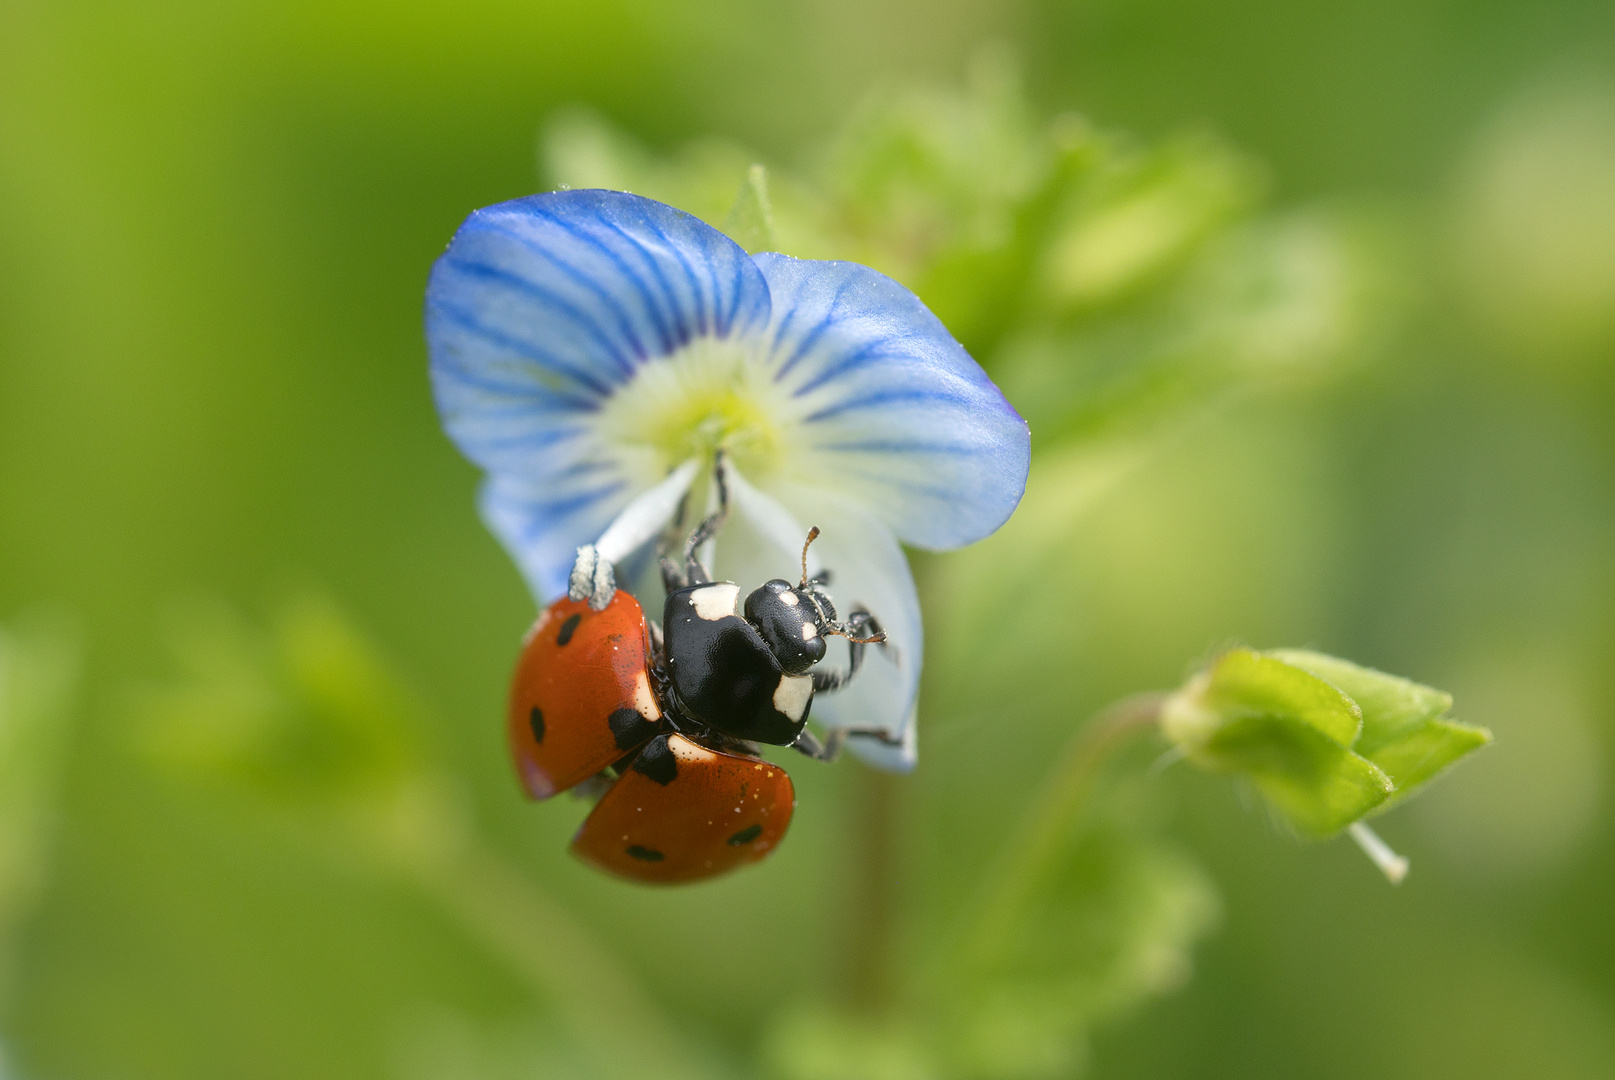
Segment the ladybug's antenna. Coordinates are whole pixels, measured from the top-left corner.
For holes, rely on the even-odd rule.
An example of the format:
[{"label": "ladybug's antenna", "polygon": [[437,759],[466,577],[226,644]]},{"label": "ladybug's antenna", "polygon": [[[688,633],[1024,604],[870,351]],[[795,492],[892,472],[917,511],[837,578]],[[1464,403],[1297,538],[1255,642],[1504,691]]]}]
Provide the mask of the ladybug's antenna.
[{"label": "ladybug's antenna", "polygon": [[807,564],[807,556],[808,548],[820,534],[820,529],[816,526],[812,526],[809,531],[803,546],[801,559],[802,575],[799,588],[804,588],[808,585]]}]

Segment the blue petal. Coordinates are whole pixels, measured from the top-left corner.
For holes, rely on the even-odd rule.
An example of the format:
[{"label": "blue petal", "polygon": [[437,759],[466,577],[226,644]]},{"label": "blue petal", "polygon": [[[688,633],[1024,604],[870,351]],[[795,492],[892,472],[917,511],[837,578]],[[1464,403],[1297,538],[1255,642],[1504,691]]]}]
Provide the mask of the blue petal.
[{"label": "blue petal", "polygon": [[426,297],[426,326],[435,396],[447,431],[468,457],[489,471],[537,482],[558,466],[552,448],[578,435],[600,403],[647,362],[666,355],[698,336],[729,337],[764,326],[770,311],[768,288],[759,270],[738,245],[691,215],[627,193],[585,190],[537,195],[478,210],[466,220],[432,270]]},{"label": "blue petal", "polygon": [[988,377],[913,293],[880,273],[853,263],[800,260],[772,253],[754,256],[772,293],[771,356],[775,378],[796,401],[808,451],[797,463],[802,478],[855,498],[906,543],[935,550],[963,546],[990,534],[1008,518],[1023,494],[1031,452],[1027,426]]},{"label": "blue petal", "polygon": [[535,486],[517,479],[495,476],[486,481],[480,496],[480,507],[484,521],[513,557],[535,597],[541,602],[564,595],[577,547],[598,537],[633,494],[631,484],[611,469],[582,470],[574,475]]},{"label": "blue petal", "polygon": [[758,268],[738,245],[690,215],[650,200],[612,191],[567,191],[534,196],[479,210],[469,217],[434,266],[427,290],[425,318],[435,396],[446,430],[467,456],[491,474],[482,496],[483,514],[542,599],[562,591],[576,546],[593,541],[635,494],[663,478],[631,470],[596,416],[602,402],[645,364],[664,357],[697,337],[755,336],[768,322],[769,290]]}]

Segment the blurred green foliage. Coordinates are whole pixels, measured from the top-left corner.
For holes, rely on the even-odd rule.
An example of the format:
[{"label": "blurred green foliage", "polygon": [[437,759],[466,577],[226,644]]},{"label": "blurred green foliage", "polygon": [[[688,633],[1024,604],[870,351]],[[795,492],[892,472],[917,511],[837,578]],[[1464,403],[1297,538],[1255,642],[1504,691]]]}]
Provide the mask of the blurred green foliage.
[{"label": "blurred green foliage", "polygon": [[[1604,1077],[1615,1073],[1614,817],[1610,792],[1615,515],[1611,26],[1608,4],[1229,3],[677,5],[403,7],[22,3],[0,11],[0,615],[53,603],[83,627],[84,673],[64,768],[0,790],[28,809],[24,861],[1,1031],[20,1075],[35,1077],[531,1076],[960,1074],[1142,1076]],[[533,191],[568,169],[668,198],[756,245],[868,260],[921,290],[1033,420],[1038,448],[1026,504],[1006,529],[973,550],[919,562],[930,624],[920,771],[906,781],[793,765],[802,801],[789,844],[757,871],[691,891],[642,893],[594,879],[563,856],[582,805],[525,805],[512,784],[496,721],[516,640],[532,614],[517,576],[469,512],[475,476],[439,435],[426,390],[418,311],[425,268],[469,209]],[[1064,745],[1107,700],[1185,680],[1184,661],[1228,641],[1299,642],[1444,687],[1499,743],[1381,826],[1416,869],[1394,893],[1344,844],[1296,846],[1212,778],[1179,766],[1148,772],[1161,747],[1138,741],[1067,799]],[[860,870],[876,806],[896,839],[880,893]],[[228,602],[180,609],[170,635],[152,633],[172,596],[200,593]],[[1003,50],[977,49],[996,37],[1025,59],[1023,97]],[[999,910],[1025,935],[976,932]]]},{"label": "blurred green foliage", "polygon": [[1039,123],[1013,63],[998,49],[978,54],[964,92],[896,91],[868,101],[805,169],[760,171],[753,150],[710,139],[660,159],[589,112],[566,112],[547,127],[539,155],[549,180],[557,186],[627,189],[687,209],[757,250],[761,244],[801,257],[850,259],[876,267],[912,287],[995,377],[1030,421],[1038,449],[1100,435],[1209,403],[1258,379],[1326,369],[1361,351],[1393,315],[1391,253],[1369,224],[1319,213],[1260,218],[1261,170],[1209,136],[1180,137],[1152,147],[1125,136],[1101,132],[1073,113]]},{"label": "blurred green foliage", "polygon": [[72,634],[57,619],[36,615],[0,629],[0,993],[15,993],[15,938],[23,921],[45,892],[67,748],[70,741],[70,712],[78,669],[77,649]]}]

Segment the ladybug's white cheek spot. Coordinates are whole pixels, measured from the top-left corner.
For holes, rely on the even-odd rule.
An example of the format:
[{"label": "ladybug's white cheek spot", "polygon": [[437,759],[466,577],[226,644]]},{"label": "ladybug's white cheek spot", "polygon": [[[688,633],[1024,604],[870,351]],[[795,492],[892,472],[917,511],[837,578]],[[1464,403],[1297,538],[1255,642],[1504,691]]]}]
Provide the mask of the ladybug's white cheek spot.
[{"label": "ladybug's white cheek spot", "polygon": [[690,599],[697,615],[704,620],[714,621],[737,613],[739,586],[732,583],[718,583],[693,591],[690,595]]},{"label": "ladybug's white cheek spot", "polygon": [[815,625],[811,623],[804,623],[802,627],[801,634],[803,640],[807,641],[811,640],[817,636],[817,630]]},{"label": "ladybug's white cheek spot", "polygon": [[633,703],[635,710],[648,721],[656,721],[660,719],[661,713],[648,681],[647,673],[642,670],[636,676],[635,689]]},{"label": "ladybug's white cheek spot", "polygon": [[786,675],[781,678],[772,699],[774,708],[794,722],[802,719],[812,695],[812,679],[811,675],[795,676]]},{"label": "ladybug's white cheek spot", "polygon": [[797,597],[794,593],[786,591],[779,594],[780,601],[787,606],[793,607],[797,606],[799,602]]}]

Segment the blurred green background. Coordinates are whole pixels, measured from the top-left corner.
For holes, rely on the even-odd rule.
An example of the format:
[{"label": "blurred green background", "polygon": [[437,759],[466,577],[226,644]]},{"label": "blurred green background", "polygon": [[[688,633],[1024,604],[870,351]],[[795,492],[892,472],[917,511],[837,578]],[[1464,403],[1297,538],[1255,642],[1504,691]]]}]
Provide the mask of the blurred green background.
[{"label": "blurred green background", "polygon": [[[1609,1077],[1615,1072],[1615,814],[1607,785],[1615,748],[1615,7],[1597,0],[987,3],[649,4],[49,4],[0,5],[0,607],[11,670],[51,674],[10,707],[66,731],[59,773],[1,768],[0,819],[31,838],[0,861],[6,1067],[32,1078],[610,1076],[675,1030],[712,1075],[855,1076],[823,1051],[813,1018],[927,979],[921,955],[965,901],[1069,733],[1109,699],[1174,684],[1217,644],[1310,645],[1453,691],[1459,718],[1492,727],[1499,743],[1376,828],[1414,863],[1395,891],[1347,843],[1297,844],[1229,783],[1176,766],[1151,775],[1149,747],[1106,797],[1133,831],[1083,865],[1126,869],[1097,935],[1165,896],[1085,1006],[1096,1027],[1051,1074],[1107,1077]],[[1367,253],[1344,345],[1298,374],[1194,390],[1200,402],[1111,432],[1107,413],[1037,419],[1066,371],[1060,325],[1018,353],[983,322],[998,375],[1042,440],[1022,515],[978,550],[921,561],[931,639],[918,773],[880,782],[853,763],[792,765],[801,800],[790,842],[765,866],[709,887],[645,893],[596,877],[563,854],[583,804],[526,805],[510,778],[499,721],[509,664],[533,609],[513,568],[471,512],[476,475],[440,434],[427,387],[419,313],[426,270],[466,212],[555,180],[539,136],[559,108],[584,106],[655,158],[709,136],[738,141],[787,175],[819,176],[838,130],[872,94],[967,84],[988,40],[1019,62],[1036,122],[1071,111],[1151,144],[1206,132],[1242,153],[1229,206],[1263,198],[1271,227],[1325,219]],[[413,718],[450,812],[514,873],[517,917],[466,915],[409,860],[367,859],[334,821],[158,761],[141,732],[177,672],[234,670],[191,717],[263,714],[282,691],[253,681],[283,646],[294,674],[310,640],[366,671],[334,714]],[[1138,300],[1097,349],[1121,356],[1173,318]],[[856,1076],[925,1076],[874,1033]],[[524,961],[490,945],[489,921],[559,943]],[[564,1000],[573,981],[587,1003],[629,988],[621,1013],[579,1018]],[[946,317],[969,287],[912,280]]]}]

